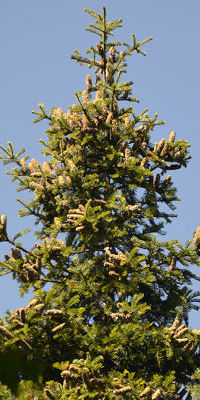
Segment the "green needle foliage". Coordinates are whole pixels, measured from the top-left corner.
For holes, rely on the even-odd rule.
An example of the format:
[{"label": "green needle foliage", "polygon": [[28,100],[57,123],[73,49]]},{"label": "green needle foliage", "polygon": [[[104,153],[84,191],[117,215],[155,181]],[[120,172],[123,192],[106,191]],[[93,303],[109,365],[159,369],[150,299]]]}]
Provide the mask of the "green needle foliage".
[{"label": "green needle foliage", "polygon": [[48,158],[42,165],[35,159],[21,158],[24,149],[16,154],[10,141],[7,148],[1,146],[3,163],[14,163],[14,167],[9,173],[18,184],[18,191],[28,191],[31,195],[30,202],[18,199],[23,207],[19,216],[33,215],[37,226],[32,249],[26,249],[18,239],[27,231],[18,233],[12,239],[7,231],[6,216],[1,214],[0,227],[0,241],[10,244],[10,253],[0,263],[0,271],[2,275],[9,273],[19,284],[21,295],[32,288],[35,296],[27,306],[10,312],[0,325],[0,374],[2,399],[8,399],[9,394],[2,394],[11,389],[18,399],[50,399],[59,400],[110,399],[159,400],[191,398],[189,387],[198,374],[200,332],[188,328],[188,314],[191,309],[198,309],[199,293],[191,291],[192,280],[197,278],[191,271],[191,265],[199,265],[200,226],[194,234],[194,245],[189,241],[183,246],[178,240],[160,241],[163,228],[175,218],[174,204],[178,199],[170,172],[187,166],[190,157],[187,140],[176,140],[174,131],[166,138],[152,144],[151,132],[164,122],[158,120],[156,113],[152,118],[146,109],[137,114],[134,107],[138,100],[132,96],[132,82],[123,80],[127,64],[127,58],[138,53],[144,55],[143,47],[151,38],[138,42],[133,34],[131,45],[113,41],[113,31],[122,26],[122,19],[107,23],[105,7],[101,16],[89,9],[84,10],[96,20],[86,29],[99,37],[97,44],[86,51],[86,56],[81,56],[77,49],[71,58],[81,65],[86,64],[92,73],[86,75],[86,86],[84,90],[76,93],[76,102],[66,111],[53,107],[49,114],[42,103],[38,105],[38,111],[33,111],[35,122],[47,119],[47,141],[41,140],[43,147],[42,154]]}]

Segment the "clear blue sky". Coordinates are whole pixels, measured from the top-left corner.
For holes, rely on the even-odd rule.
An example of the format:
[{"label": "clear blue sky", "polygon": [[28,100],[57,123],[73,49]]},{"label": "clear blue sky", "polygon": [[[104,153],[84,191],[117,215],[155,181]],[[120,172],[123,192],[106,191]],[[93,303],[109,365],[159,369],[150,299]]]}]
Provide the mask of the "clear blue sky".
[{"label": "clear blue sky", "polygon": [[[154,141],[169,135],[170,130],[176,130],[178,138],[186,138],[191,144],[192,159],[188,168],[174,173],[174,179],[182,199],[177,208],[178,217],[167,230],[167,238],[177,238],[183,242],[192,237],[194,231],[200,223],[199,202],[199,155],[200,143],[199,134],[200,126],[198,118],[200,102],[199,97],[200,81],[199,77],[200,65],[199,45],[200,29],[199,19],[200,13],[200,0],[170,0],[166,1],[154,0],[95,0],[72,0],[41,0],[9,0],[1,2],[0,25],[0,47],[1,51],[0,74],[0,102],[1,132],[0,143],[5,145],[9,139],[13,141],[17,149],[25,146],[30,156],[41,160],[39,138],[44,137],[45,124],[33,125],[30,111],[40,102],[45,103],[49,108],[53,105],[65,109],[74,102],[74,91],[83,89],[85,82],[85,71],[70,60],[70,55],[76,47],[82,51],[94,42],[94,38],[84,29],[92,19],[83,11],[84,7],[92,8],[99,12],[104,4],[107,8],[108,18],[123,18],[124,22],[123,26],[116,34],[124,41],[131,42],[131,32],[135,33],[138,40],[153,35],[153,41],[146,45],[148,57],[136,56],[129,63],[128,78],[134,81],[134,93],[141,101],[138,110],[148,106],[150,113],[158,112],[161,119],[166,120],[166,125],[154,131]],[[32,218],[18,219],[17,214],[18,207],[16,200],[15,185],[8,182],[4,168],[0,167],[1,196],[0,201],[0,213],[8,214],[8,231],[13,233],[32,226]],[[19,299],[16,284],[8,277],[1,277],[0,282],[0,315],[6,310],[26,304],[27,298]],[[193,327],[200,328],[198,313],[192,313],[190,323]],[[23,240],[27,246],[31,246],[31,234]],[[0,244],[0,256],[6,249],[4,244]],[[195,289],[200,289],[197,283]],[[196,267],[195,272],[200,273]]]}]

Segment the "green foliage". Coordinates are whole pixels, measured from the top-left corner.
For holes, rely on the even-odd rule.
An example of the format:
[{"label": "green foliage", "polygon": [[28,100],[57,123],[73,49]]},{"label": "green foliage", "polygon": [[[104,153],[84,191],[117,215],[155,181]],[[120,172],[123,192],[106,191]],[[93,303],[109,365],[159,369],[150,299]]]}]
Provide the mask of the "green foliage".
[{"label": "green foliage", "polygon": [[198,368],[195,372],[192,377],[192,383],[189,388],[190,388],[192,396],[192,397],[194,400],[198,400],[200,397],[200,369]]},{"label": "green foliage", "polygon": [[6,385],[4,385],[0,383],[0,399],[3,400],[14,400],[14,397],[11,392]]},{"label": "green foliage", "polygon": [[34,288],[34,297],[26,307],[11,311],[0,323],[1,352],[0,357],[0,379],[2,383],[2,394],[9,387],[18,399],[56,400],[95,399],[151,399],[190,398],[187,390],[199,365],[199,332],[188,328],[188,314],[191,309],[198,309],[199,293],[191,290],[192,279],[198,279],[190,269],[191,265],[199,265],[200,228],[195,232],[194,247],[190,240],[183,246],[178,240],[162,241],[157,236],[163,234],[163,228],[174,219],[175,202],[179,200],[169,172],[186,167],[190,158],[188,141],[175,139],[175,131],[170,132],[169,138],[153,144],[151,136],[153,130],[163,124],[156,112],[152,118],[146,109],[137,114],[133,106],[138,100],[132,96],[132,82],[121,81],[127,66],[127,57],[138,54],[147,55],[142,48],[151,38],[138,42],[133,34],[131,45],[112,40],[114,30],[122,26],[122,19],[107,23],[106,12],[104,7],[102,16],[86,8],[87,13],[96,19],[87,30],[97,35],[99,42],[86,51],[85,58],[75,49],[72,59],[94,70],[93,76],[86,74],[86,90],[75,93],[76,101],[66,112],[54,106],[49,114],[42,103],[38,104],[34,122],[48,120],[47,141],[41,140],[43,146],[42,153],[49,158],[41,165],[36,159],[21,158],[24,148],[16,154],[13,145],[8,141],[8,147],[1,146],[3,163],[15,163],[9,174],[18,184],[18,191],[28,191],[33,195],[29,202],[17,198],[22,207],[18,216],[34,215],[37,228],[34,232],[35,240],[31,249],[26,249],[19,240],[28,230],[9,236],[6,216],[2,213],[0,221],[0,240],[11,244],[10,254],[0,261],[0,274],[10,273],[18,282],[21,296],[30,288]]}]

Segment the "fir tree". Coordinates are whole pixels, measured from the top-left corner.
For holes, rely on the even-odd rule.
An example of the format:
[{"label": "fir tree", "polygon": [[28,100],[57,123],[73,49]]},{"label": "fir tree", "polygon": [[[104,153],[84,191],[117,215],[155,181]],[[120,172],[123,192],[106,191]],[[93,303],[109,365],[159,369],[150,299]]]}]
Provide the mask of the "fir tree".
[{"label": "fir tree", "polygon": [[[47,141],[41,140],[43,147],[42,154],[48,158],[42,165],[35,159],[28,160],[28,156],[21,157],[25,149],[15,154],[12,143],[8,142],[8,148],[1,146],[3,163],[15,163],[10,173],[19,186],[19,191],[26,190],[32,194],[32,199],[27,203],[22,199],[17,199],[23,206],[19,216],[33,215],[38,228],[34,233],[36,239],[31,249],[26,249],[18,239],[27,231],[18,233],[12,239],[7,231],[7,218],[3,213],[0,220],[0,241],[10,244],[10,252],[0,263],[1,274],[9,273],[19,282],[21,295],[32,288],[35,296],[27,306],[10,312],[0,325],[1,352],[0,357],[0,379],[3,385],[8,385],[19,399],[53,399],[57,400],[94,399],[130,399],[161,400],[190,398],[189,385],[196,370],[199,366],[199,342],[200,332],[188,328],[188,312],[197,307],[199,293],[192,292],[190,287],[192,280],[197,278],[190,270],[191,265],[199,265],[200,227],[194,234],[194,246],[189,240],[184,247],[178,240],[160,241],[163,228],[175,218],[174,204],[178,199],[170,172],[187,166],[190,157],[188,141],[176,140],[174,131],[157,143],[152,143],[151,132],[164,122],[158,120],[158,115],[149,116],[147,108],[137,115],[134,105],[138,100],[132,96],[132,82],[123,81],[127,58],[137,53],[144,55],[143,47],[151,38],[138,42],[133,34],[131,45],[113,41],[113,31],[122,26],[122,19],[107,23],[105,7],[102,14],[85,9],[95,20],[87,30],[98,36],[98,43],[86,51],[86,56],[81,56],[78,50],[70,57],[81,65],[85,63],[92,72],[86,75],[86,87],[76,94],[76,102],[66,111],[53,107],[49,114],[43,104],[39,104],[34,123],[46,119],[48,123]],[[0,390],[5,392],[6,388],[2,386]]]}]

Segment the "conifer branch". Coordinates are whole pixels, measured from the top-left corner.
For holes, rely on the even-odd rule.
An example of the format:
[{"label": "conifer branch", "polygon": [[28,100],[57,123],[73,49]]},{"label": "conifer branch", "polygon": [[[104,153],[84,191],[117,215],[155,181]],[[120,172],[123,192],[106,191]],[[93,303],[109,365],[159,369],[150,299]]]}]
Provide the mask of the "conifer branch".
[{"label": "conifer branch", "polygon": [[95,66],[99,67],[99,65],[100,67],[99,62],[96,62],[93,60],[86,58],[80,56],[80,57],[73,55],[71,55],[71,59],[73,59],[80,63],[85,63],[89,64],[90,67]]},{"label": "conifer branch", "polygon": [[16,247],[18,249],[24,252],[24,253],[29,255],[34,258],[36,258],[38,257],[31,252],[20,245],[15,243],[15,240],[14,242],[11,238],[10,240],[7,236],[7,242],[12,245]]}]

